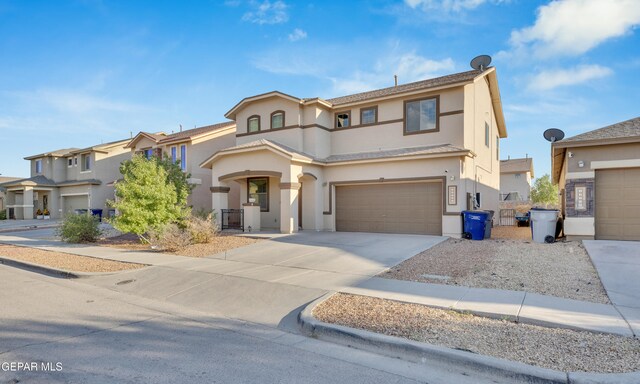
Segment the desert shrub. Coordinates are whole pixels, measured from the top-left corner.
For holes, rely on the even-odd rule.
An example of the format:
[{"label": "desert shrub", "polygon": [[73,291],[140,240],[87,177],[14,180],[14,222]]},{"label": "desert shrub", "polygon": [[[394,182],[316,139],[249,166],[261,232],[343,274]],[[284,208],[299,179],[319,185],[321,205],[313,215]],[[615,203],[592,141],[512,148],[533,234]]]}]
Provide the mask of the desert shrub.
[{"label": "desert shrub", "polygon": [[217,234],[218,230],[217,226],[214,221],[211,213],[210,213],[204,217],[195,213],[189,217],[186,223],[186,229],[190,235],[193,243],[199,244],[203,244],[211,242]]},{"label": "desert shrub", "polygon": [[184,248],[191,244],[192,244],[192,238],[190,233],[188,230],[181,228],[175,224],[169,224],[160,228],[149,232],[149,241],[153,247],[164,250],[173,252]]},{"label": "desert shrub", "polygon": [[56,230],[56,234],[64,241],[70,243],[89,243],[97,241],[101,234],[98,219],[92,215],[84,214],[77,215],[71,214],[64,217],[62,224]]},{"label": "desert shrub", "polygon": [[0,210],[0,220],[5,220],[7,219],[6,210]]}]

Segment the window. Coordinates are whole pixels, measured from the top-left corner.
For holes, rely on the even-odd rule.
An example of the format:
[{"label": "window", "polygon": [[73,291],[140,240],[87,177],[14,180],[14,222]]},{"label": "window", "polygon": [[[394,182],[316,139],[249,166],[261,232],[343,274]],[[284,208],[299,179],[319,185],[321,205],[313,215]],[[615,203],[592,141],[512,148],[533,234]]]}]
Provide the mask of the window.
[{"label": "window", "polygon": [[335,125],[336,128],[345,128],[350,126],[350,111],[345,111],[347,112],[341,112],[336,114]]},{"label": "window", "polygon": [[485,122],[485,143],[486,147],[489,147],[490,145],[490,138],[489,140],[490,133],[490,129],[488,123]]},{"label": "window", "polygon": [[187,149],[186,144],[182,144],[181,146],[180,144],[180,166],[182,171],[186,171],[187,167]]},{"label": "window", "polygon": [[73,158],[69,157],[68,159],[67,157],[68,167],[72,167],[73,165]]},{"label": "window", "polygon": [[91,168],[91,159],[90,154],[84,154],[82,155],[81,156],[81,171],[89,171]]},{"label": "window", "polygon": [[41,174],[42,172],[42,161],[43,160],[39,159],[35,161],[35,170],[36,174]]},{"label": "window", "polygon": [[515,176],[516,180],[517,179],[521,177],[521,174],[520,173],[516,173]]},{"label": "window", "polygon": [[75,157],[74,158],[74,166],[77,166],[78,164],[78,160],[77,156]]},{"label": "window", "polygon": [[370,107],[361,109],[360,112],[360,124],[364,125],[365,124],[373,124],[377,123],[377,106],[373,106],[375,107]]},{"label": "window", "polygon": [[438,112],[438,97],[426,99],[405,102],[405,134],[428,132],[436,131],[439,129],[437,120]]},{"label": "window", "polygon": [[285,114],[284,111],[276,111],[271,114],[271,129],[276,129],[285,127],[284,126],[284,118]]},{"label": "window", "polygon": [[171,152],[171,160],[173,164],[175,164],[177,160],[177,147],[173,146],[170,150]]},{"label": "window", "polygon": [[247,128],[248,132],[256,132],[260,131],[260,117],[256,115],[249,117],[247,121]]},{"label": "window", "polygon": [[153,149],[145,149],[144,151],[143,149],[143,154],[146,159],[151,159],[153,155]]},{"label": "window", "polygon": [[248,199],[255,199],[255,203],[259,205],[261,212],[269,212],[269,185],[268,178],[247,178]]}]

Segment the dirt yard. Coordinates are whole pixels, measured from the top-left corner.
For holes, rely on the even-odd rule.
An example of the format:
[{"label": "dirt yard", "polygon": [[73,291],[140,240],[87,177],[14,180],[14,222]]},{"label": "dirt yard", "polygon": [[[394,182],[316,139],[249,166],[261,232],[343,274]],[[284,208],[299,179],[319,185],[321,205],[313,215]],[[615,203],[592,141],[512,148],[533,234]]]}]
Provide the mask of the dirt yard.
[{"label": "dirt yard", "polygon": [[336,294],[315,308],[313,314],[316,318],[322,321],[375,332],[506,359],[547,368],[565,371],[612,372],[627,372],[640,370],[640,340],[621,336],[563,329],[548,328],[480,317],[451,311],[435,309],[420,305],[354,295]]},{"label": "dirt yard", "polygon": [[[176,252],[166,252],[168,253],[182,256],[195,257],[203,257],[210,256],[236,248],[252,244],[261,240],[228,234],[219,234],[211,243],[203,244],[196,244],[190,245]],[[118,236],[107,237],[99,241],[97,245],[130,250],[141,251],[160,252],[155,250],[148,244],[142,244],[136,235],[130,234],[116,235]]]},{"label": "dirt yard", "polygon": [[57,252],[53,252],[39,249],[0,244],[0,256],[4,256],[13,259],[46,266],[73,272],[112,272],[142,268],[146,266],[142,264],[128,263],[116,261]]},{"label": "dirt yard", "polygon": [[[504,227],[495,227],[492,232],[492,239],[480,241],[450,239],[405,261],[380,275],[385,278],[474,287],[525,291],[565,298],[609,304],[609,300],[588,255],[580,242],[557,242],[553,244],[540,244],[522,239],[530,228]],[[502,238],[504,237],[517,238],[516,240]]]}]

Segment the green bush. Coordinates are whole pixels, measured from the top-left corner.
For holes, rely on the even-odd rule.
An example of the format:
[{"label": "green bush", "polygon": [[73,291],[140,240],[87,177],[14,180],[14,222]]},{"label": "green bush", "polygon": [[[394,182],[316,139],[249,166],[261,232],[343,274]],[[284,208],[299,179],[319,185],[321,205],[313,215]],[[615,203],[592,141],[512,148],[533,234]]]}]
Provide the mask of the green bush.
[{"label": "green bush", "polygon": [[89,243],[97,241],[101,233],[98,219],[92,215],[84,214],[75,215],[74,213],[69,215],[65,216],[61,226],[57,228],[56,233],[63,241],[70,243]]},{"label": "green bush", "polygon": [[0,210],[0,220],[5,220],[7,219],[6,210]]}]

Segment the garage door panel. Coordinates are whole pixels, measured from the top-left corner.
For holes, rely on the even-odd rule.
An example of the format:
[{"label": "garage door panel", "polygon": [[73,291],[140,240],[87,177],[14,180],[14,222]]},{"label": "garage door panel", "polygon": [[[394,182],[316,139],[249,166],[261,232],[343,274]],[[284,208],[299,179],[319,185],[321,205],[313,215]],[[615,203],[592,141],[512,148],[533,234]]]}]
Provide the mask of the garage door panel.
[{"label": "garage door panel", "polygon": [[640,168],[629,168],[627,169],[618,169],[596,170],[595,195],[595,225],[596,239],[621,240],[640,240]]},{"label": "garage door panel", "polygon": [[336,230],[341,231],[396,233],[429,234],[440,235],[442,228],[442,184],[438,182],[421,183],[373,184],[368,185],[336,186]]}]

